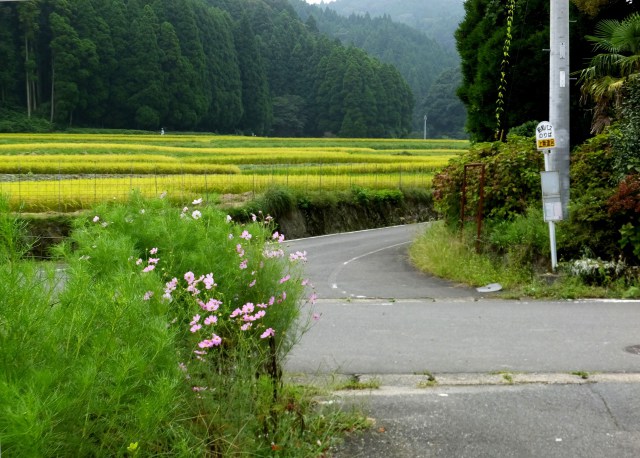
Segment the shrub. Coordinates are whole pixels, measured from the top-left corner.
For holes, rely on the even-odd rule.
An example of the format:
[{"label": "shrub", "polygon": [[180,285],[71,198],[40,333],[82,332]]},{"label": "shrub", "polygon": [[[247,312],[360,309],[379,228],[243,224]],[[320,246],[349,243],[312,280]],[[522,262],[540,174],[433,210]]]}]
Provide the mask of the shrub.
[{"label": "shrub", "polygon": [[[513,136],[508,143],[497,142],[477,144],[459,158],[452,159],[447,167],[433,178],[434,200],[436,208],[449,224],[459,223],[460,216],[463,178],[465,164],[482,163],[486,168],[484,195],[484,216],[490,218],[510,219],[516,215],[524,213],[529,204],[541,202],[540,172],[543,168],[544,159],[540,153],[536,151],[534,143],[529,139]],[[479,197],[479,173],[471,173],[467,176],[467,200],[471,209],[477,208]]]},{"label": "shrub", "polygon": [[640,78],[634,78],[629,80],[625,90],[625,96],[621,111],[621,119],[616,130],[612,133],[612,146],[616,154],[613,163],[613,170],[617,178],[621,179],[629,174],[640,173]]},{"label": "shrub", "polygon": [[492,249],[503,255],[509,266],[531,268],[534,266],[547,261],[550,253],[548,227],[543,218],[542,210],[537,207],[530,206],[524,215],[518,215],[511,220],[495,220],[488,224],[486,237]]},{"label": "shrub", "polygon": [[52,125],[46,120],[37,116],[29,117],[22,112],[7,110],[9,109],[0,109],[0,132],[7,133],[43,133],[52,131]]},{"label": "shrub", "polygon": [[[68,266],[63,283],[54,271],[21,261],[17,270],[0,263],[0,365],[0,441],[3,451],[12,456],[123,456],[133,452],[140,455],[223,456],[252,453],[262,457],[271,453],[271,441],[292,441],[303,456],[311,450],[321,451],[314,438],[309,446],[301,438],[305,425],[285,414],[280,402],[297,407],[297,400],[282,388],[281,372],[283,357],[298,337],[299,300],[304,290],[299,264],[305,260],[305,253],[284,254],[281,234],[273,234],[269,217],[240,226],[215,209],[202,206],[198,199],[182,209],[172,208],[165,199],[145,200],[135,194],[127,204],[101,205],[89,217],[76,220],[70,240],[55,251]],[[2,240],[15,240],[15,234],[10,234]]]}]

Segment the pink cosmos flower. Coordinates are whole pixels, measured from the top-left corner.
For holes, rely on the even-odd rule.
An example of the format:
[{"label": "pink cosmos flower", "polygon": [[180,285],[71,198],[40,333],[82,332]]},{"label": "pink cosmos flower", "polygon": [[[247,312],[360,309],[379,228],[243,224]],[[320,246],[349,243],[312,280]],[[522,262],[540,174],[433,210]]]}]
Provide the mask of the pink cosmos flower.
[{"label": "pink cosmos flower", "polygon": [[290,254],[290,261],[294,262],[297,261],[301,261],[306,262],[307,260],[307,252],[305,251],[303,252],[297,251],[294,253]]},{"label": "pink cosmos flower", "polygon": [[184,274],[184,278],[187,282],[189,284],[193,283],[194,279],[195,281],[195,276],[193,272],[188,272]]},{"label": "pink cosmos flower", "polygon": [[265,332],[261,334],[260,338],[263,339],[267,339],[265,338],[271,337],[275,335],[275,331],[272,328],[268,328]]},{"label": "pink cosmos flower", "polygon": [[206,303],[200,301],[199,304],[203,310],[209,311],[210,312],[217,311],[220,305],[222,305],[222,302],[214,298],[212,298]]},{"label": "pink cosmos flower", "polygon": [[148,291],[144,294],[143,299],[145,301],[147,301],[151,299],[152,296],[153,298],[154,292],[152,291]]},{"label": "pink cosmos flower", "polygon": [[157,264],[159,262],[159,258],[149,258],[148,261],[149,264]]},{"label": "pink cosmos flower", "polygon": [[195,324],[190,327],[190,331],[191,333],[195,333],[196,332],[202,328],[202,325],[200,324]]},{"label": "pink cosmos flower", "polygon": [[100,220],[99,216],[96,215],[96,217],[95,215],[92,221],[95,223],[99,222]]},{"label": "pink cosmos flower", "polygon": [[218,317],[213,315],[211,315],[204,319],[204,324],[208,326],[213,324],[217,323]]},{"label": "pink cosmos flower", "polygon": [[247,268],[248,261],[246,259],[242,261],[239,266],[240,269],[243,270]]},{"label": "pink cosmos flower", "polygon": [[141,265],[143,262],[143,260],[139,258],[139,259],[136,260],[136,265]]},{"label": "pink cosmos flower", "polygon": [[215,285],[216,286],[212,273],[209,273],[204,277],[203,282],[205,284],[205,288],[208,290],[212,289]]},{"label": "pink cosmos flower", "polygon": [[190,321],[190,325],[193,325],[199,322],[201,318],[202,317],[198,314],[196,314],[193,318],[191,322]]},{"label": "pink cosmos flower", "polygon": [[312,316],[313,320],[315,321],[319,321],[321,317],[321,315],[317,313],[314,313]]},{"label": "pink cosmos flower", "polygon": [[259,311],[252,317],[256,320],[263,318],[266,314],[265,310],[261,310]]},{"label": "pink cosmos flower", "polygon": [[195,220],[197,220],[201,218],[202,214],[200,211],[196,210],[192,212],[192,218]]},{"label": "pink cosmos flower", "polygon": [[158,249],[159,248],[155,247],[151,249],[150,248],[149,252],[152,256],[153,255],[157,254],[158,250]]},{"label": "pink cosmos flower", "polygon": [[213,333],[211,340],[212,341],[214,346],[219,346],[222,342],[222,338],[214,334]]},{"label": "pink cosmos flower", "polygon": [[285,283],[286,282],[290,279],[290,275],[288,273],[287,275],[280,279],[279,282],[281,284]]},{"label": "pink cosmos flower", "polygon": [[143,272],[149,272],[155,269],[155,265],[151,264],[147,266],[143,269]]},{"label": "pink cosmos flower", "polygon": [[251,213],[251,218],[253,222],[256,222],[257,218],[257,216],[255,214]]},{"label": "pink cosmos flower", "polygon": [[314,291],[309,297],[309,301],[312,305],[316,303],[318,297],[316,293]]},{"label": "pink cosmos flower", "polygon": [[246,303],[242,308],[242,313],[245,314],[249,314],[254,312],[255,308],[254,304],[249,302],[250,303]]},{"label": "pink cosmos flower", "polygon": [[230,318],[234,318],[242,314],[243,313],[241,309],[237,308],[231,313]]},{"label": "pink cosmos flower", "polygon": [[252,323],[250,322],[246,322],[248,323],[243,324],[240,329],[243,331],[246,331],[252,327]]},{"label": "pink cosmos flower", "polygon": [[253,281],[248,285],[250,289],[251,288],[254,287],[256,283],[256,279],[253,279],[255,280],[251,280]]},{"label": "pink cosmos flower", "polygon": [[249,240],[253,237],[252,236],[246,229],[245,231],[243,231],[240,237],[248,241]]}]

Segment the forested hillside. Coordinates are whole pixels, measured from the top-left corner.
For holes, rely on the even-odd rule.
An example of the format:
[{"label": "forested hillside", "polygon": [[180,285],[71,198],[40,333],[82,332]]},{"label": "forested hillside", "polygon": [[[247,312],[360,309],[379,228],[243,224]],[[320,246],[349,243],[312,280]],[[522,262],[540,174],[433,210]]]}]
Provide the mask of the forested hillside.
[{"label": "forested hillside", "polygon": [[409,26],[423,32],[429,37],[441,44],[446,51],[455,53],[455,43],[453,35],[459,23],[464,17],[463,0],[337,0],[328,6],[343,16],[356,15],[364,15],[368,12],[372,17],[388,15],[395,21]]},{"label": "forested hillside", "polygon": [[[455,75],[451,78],[452,73],[458,73],[459,63],[457,53],[447,50],[421,32],[404,24],[394,22],[389,15],[373,17],[367,13],[362,15],[352,14],[348,17],[340,15],[332,9],[334,2],[324,8],[308,4],[302,0],[290,0],[300,17],[306,21],[313,21],[321,32],[339,39],[345,45],[352,45],[362,49],[384,62],[394,65],[403,76],[411,88],[416,101],[413,117],[413,130],[422,133],[425,114],[436,123],[429,122],[427,126],[428,137],[464,137],[465,108],[455,94],[461,79]],[[431,89],[436,81],[444,73],[449,76],[438,84],[438,93],[434,94]]]},{"label": "forested hillside", "polygon": [[44,117],[59,126],[85,126],[115,128],[194,130],[281,135],[319,135],[330,134],[354,137],[385,137],[405,135],[411,128],[413,98],[410,88],[396,69],[371,57],[358,49],[345,47],[321,35],[313,25],[302,23],[287,0],[32,0],[28,2],[3,3],[0,9],[0,118],[12,117],[16,109],[24,110],[29,117]]}]

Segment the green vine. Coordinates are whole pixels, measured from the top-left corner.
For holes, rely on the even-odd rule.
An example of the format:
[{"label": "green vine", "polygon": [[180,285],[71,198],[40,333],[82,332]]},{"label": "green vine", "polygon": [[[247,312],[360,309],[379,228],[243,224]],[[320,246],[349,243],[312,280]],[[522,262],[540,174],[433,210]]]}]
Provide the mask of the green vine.
[{"label": "green vine", "polygon": [[507,85],[507,71],[510,64],[510,53],[512,37],[512,28],[514,17],[516,2],[516,0],[508,0],[507,5],[506,37],[503,48],[503,53],[500,71],[500,82],[498,88],[498,97],[496,103],[496,125],[495,139],[502,141],[504,138],[504,129],[503,122],[505,102],[505,96]]}]

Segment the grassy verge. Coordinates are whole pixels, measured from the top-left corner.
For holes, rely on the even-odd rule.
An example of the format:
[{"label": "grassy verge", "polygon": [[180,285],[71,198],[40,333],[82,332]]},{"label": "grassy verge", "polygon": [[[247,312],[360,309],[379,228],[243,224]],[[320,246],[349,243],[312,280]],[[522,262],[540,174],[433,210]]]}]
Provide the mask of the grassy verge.
[{"label": "grassy verge", "polygon": [[[433,223],[424,234],[415,241],[410,249],[410,257],[413,264],[418,268],[424,271],[446,279],[476,287],[499,282],[503,287],[503,291],[497,296],[507,298],[519,298],[524,297],[570,299],[591,297],[596,298],[632,298],[640,296],[637,280],[620,278],[611,280],[599,285],[588,284],[580,277],[572,274],[569,265],[561,265],[558,274],[550,276],[545,265],[524,255],[530,248],[526,243],[535,237],[531,236],[516,243],[519,236],[511,234],[513,243],[509,245],[503,237],[500,243],[506,244],[504,252],[497,253],[486,248],[477,253],[475,247],[475,237],[468,231],[461,232],[447,227],[443,222]],[[487,236],[494,244],[510,230],[503,225],[497,225],[492,228],[500,233]],[[512,224],[517,225],[523,223],[519,221]],[[530,219],[538,218],[534,214]]]}]

